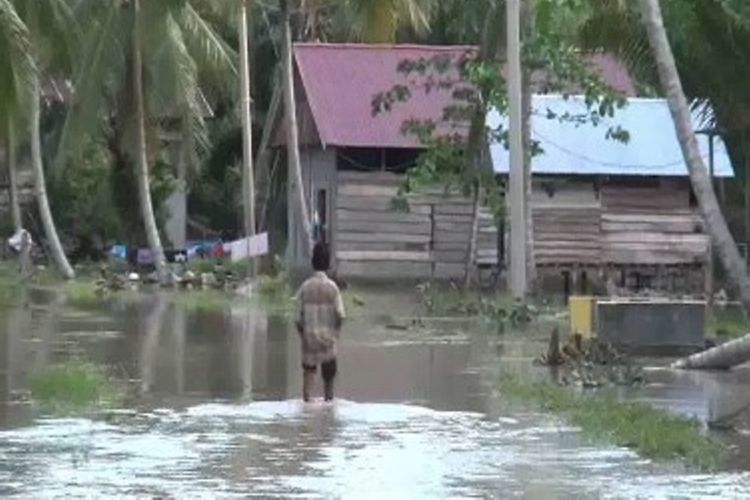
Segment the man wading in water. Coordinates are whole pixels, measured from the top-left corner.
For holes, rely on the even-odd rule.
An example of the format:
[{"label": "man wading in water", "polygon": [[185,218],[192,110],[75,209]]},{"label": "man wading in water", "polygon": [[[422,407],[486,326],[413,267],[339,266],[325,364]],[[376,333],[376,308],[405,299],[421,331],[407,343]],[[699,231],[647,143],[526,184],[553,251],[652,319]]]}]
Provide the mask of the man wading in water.
[{"label": "man wading in water", "polygon": [[325,244],[317,243],[313,249],[312,264],[315,273],[302,284],[297,295],[299,302],[299,312],[296,326],[301,338],[303,378],[303,398],[306,402],[310,401],[310,392],[313,385],[318,366],[320,367],[324,385],[325,401],[333,400],[334,381],[337,371],[336,346],[345,313],[342,298],[338,287],[326,274],[330,265],[330,256]]}]

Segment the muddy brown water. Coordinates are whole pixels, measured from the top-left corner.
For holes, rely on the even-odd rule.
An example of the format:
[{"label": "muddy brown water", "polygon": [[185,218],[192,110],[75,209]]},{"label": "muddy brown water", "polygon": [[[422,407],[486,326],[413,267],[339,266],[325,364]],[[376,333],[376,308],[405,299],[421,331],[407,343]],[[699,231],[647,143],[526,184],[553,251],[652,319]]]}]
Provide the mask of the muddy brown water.
[{"label": "muddy brown water", "polygon": [[[511,370],[523,376],[544,376],[529,369],[531,359],[544,347],[528,333],[498,333],[491,325],[451,321],[434,321],[406,330],[387,328],[396,315],[409,313],[408,300],[395,294],[368,300],[366,309],[346,324],[340,348],[340,375],[336,403],[300,403],[300,354],[295,333],[284,318],[247,303],[229,301],[223,310],[191,310],[164,296],[145,296],[142,301],[113,302],[96,309],[67,308],[58,293],[34,293],[29,307],[10,307],[0,313],[0,495],[27,498],[66,497],[427,498],[750,498],[750,451],[742,413],[730,440],[737,448],[735,464],[716,474],[694,474],[673,466],[650,463],[627,449],[588,443],[577,430],[553,416],[506,406],[495,384],[500,370]],[[132,394],[127,407],[88,417],[65,418],[40,415],[29,401],[29,380],[35,370],[73,357],[108,366],[121,380],[129,380]],[[741,369],[727,374],[676,373],[656,367],[649,371],[649,387],[623,392],[623,397],[640,400],[707,421],[735,411],[750,401],[750,371]]]}]

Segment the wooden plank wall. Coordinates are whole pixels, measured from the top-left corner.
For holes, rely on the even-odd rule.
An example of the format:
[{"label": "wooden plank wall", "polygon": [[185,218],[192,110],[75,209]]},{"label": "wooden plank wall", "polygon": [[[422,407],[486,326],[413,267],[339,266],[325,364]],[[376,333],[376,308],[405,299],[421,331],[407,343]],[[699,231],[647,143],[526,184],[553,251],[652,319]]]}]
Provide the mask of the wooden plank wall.
[{"label": "wooden plank wall", "polygon": [[572,182],[557,183],[552,190],[545,182],[535,180],[532,201],[532,210],[534,229],[534,249],[536,262],[538,266],[561,265],[601,266],[601,206],[593,188],[593,182]]},{"label": "wooden plank wall", "polygon": [[535,180],[532,204],[534,223],[535,255],[537,264],[542,266],[573,265],[592,267],[611,265],[675,265],[701,263],[705,261],[708,249],[708,239],[703,230],[702,219],[695,208],[690,206],[687,180],[662,180],[640,185],[614,179],[602,186],[597,197],[593,181],[558,181],[553,184],[546,180]]},{"label": "wooden plank wall", "polygon": [[694,207],[690,207],[688,181],[671,181],[663,180],[652,186],[631,186],[612,182],[602,187],[602,259],[609,264],[634,264],[667,265],[704,263],[708,255],[709,239],[704,232],[702,218]]},{"label": "wooden plank wall", "polygon": [[[471,201],[461,196],[425,191],[407,197],[409,211],[394,210],[393,200],[404,180],[403,176],[387,172],[356,172],[340,171],[338,177],[338,193],[336,205],[336,231],[334,244],[338,271],[342,276],[357,277],[404,278],[457,278],[463,275],[472,215]],[[486,262],[496,250],[497,233],[488,214],[483,211],[481,220],[477,256]]]}]

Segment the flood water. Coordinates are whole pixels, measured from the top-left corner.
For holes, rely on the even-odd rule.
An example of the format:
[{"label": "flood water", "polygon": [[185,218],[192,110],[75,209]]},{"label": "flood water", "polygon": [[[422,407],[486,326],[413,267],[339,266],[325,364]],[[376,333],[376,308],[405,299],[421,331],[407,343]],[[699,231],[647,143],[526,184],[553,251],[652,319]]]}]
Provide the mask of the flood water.
[{"label": "flood water", "polygon": [[[501,369],[538,377],[527,368],[543,344],[523,333],[498,334],[491,326],[441,320],[405,330],[387,327],[400,314],[408,314],[408,308],[398,296],[367,299],[365,309],[346,324],[341,343],[336,403],[300,403],[301,375],[297,336],[284,318],[245,303],[228,301],[225,310],[193,310],[161,294],[85,310],[64,305],[64,299],[52,292],[36,292],[27,307],[16,306],[0,312],[0,495],[24,498],[75,497],[410,498],[750,498],[750,447],[742,418],[729,439],[739,447],[732,466],[717,474],[690,474],[677,467],[653,464],[624,449],[587,443],[577,430],[549,415],[515,409],[505,404],[496,384]],[[73,357],[106,366],[120,379],[127,380],[132,392],[127,407],[84,418],[57,418],[41,415],[29,401],[30,376],[38,369]],[[658,368],[648,372],[652,385],[625,395],[706,420],[736,411],[750,402],[750,372],[741,370],[726,374],[680,374]]]}]

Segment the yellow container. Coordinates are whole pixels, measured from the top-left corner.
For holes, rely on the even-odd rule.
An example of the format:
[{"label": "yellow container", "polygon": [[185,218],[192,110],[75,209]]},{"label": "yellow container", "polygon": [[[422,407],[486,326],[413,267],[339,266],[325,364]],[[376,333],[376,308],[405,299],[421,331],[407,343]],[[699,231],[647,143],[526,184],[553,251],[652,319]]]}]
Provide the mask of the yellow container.
[{"label": "yellow container", "polygon": [[579,334],[585,339],[589,339],[595,336],[595,317],[594,319],[595,309],[596,297],[588,296],[571,296],[569,299],[570,329],[571,335]]}]

